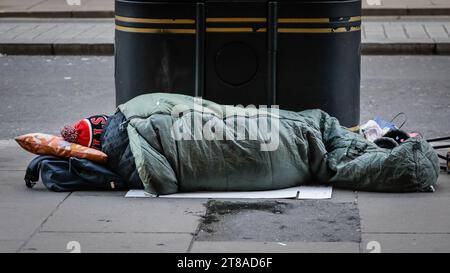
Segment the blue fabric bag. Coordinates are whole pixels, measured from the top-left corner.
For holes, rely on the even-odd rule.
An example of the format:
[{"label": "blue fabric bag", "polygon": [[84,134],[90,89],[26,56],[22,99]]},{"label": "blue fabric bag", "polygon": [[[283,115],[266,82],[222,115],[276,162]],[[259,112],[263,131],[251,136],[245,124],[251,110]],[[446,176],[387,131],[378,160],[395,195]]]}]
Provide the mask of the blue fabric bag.
[{"label": "blue fabric bag", "polygon": [[28,166],[24,179],[27,187],[32,188],[39,179],[39,174],[44,185],[50,190],[58,192],[71,191],[96,190],[121,190],[129,188],[124,180],[118,175],[103,166],[86,159],[80,159],[72,157],[68,159],[51,156],[38,156],[32,160]]}]

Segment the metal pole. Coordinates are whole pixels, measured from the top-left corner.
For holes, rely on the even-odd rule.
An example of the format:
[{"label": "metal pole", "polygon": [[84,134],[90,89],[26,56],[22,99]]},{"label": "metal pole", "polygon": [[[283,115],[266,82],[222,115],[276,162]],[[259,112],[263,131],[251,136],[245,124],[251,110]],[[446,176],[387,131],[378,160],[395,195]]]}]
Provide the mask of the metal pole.
[{"label": "metal pole", "polygon": [[277,2],[268,2],[268,31],[267,41],[268,39],[268,83],[267,90],[268,106],[277,104],[277,51],[277,27],[278,17]]},{"label": "metal pole", "polygon": [[204,94],[204,72],[205,74],[204,65],[204,58],[205,36],[205,20],[204,3],[197,2],[196,7],[196,34],[195,65],[195,97],[202,97]]}]

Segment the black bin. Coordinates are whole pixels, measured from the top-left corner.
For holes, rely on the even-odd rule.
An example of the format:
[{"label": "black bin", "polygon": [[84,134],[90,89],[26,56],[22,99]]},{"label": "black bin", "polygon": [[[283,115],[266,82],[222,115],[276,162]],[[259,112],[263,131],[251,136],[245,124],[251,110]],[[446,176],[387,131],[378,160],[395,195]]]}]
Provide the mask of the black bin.
[{"label": "black bin", "polygon": [[319,108],[338,118],[343,125],[353,127],[359,123],[360,79],[361,0],[338,0],[332,1],[314,0],[278,1],[256,0],[238,1],[216,0],[192,1],[184,0],[172,1],[116,0],[115,5],[116,18],[115,51],[116,104],[121,104],[138,95],[151,92],[179,93],[201,97],[223,104],[240,105],[278,105],[282,109],[298,111],[314,108]]}]

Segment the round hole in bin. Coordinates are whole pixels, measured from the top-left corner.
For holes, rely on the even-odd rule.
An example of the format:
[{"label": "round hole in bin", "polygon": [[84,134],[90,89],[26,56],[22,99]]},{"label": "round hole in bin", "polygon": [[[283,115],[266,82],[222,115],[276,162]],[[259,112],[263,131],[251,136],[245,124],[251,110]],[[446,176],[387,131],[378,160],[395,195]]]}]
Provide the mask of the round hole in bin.
[{"label": "round hole in bin", "polygon": [[217,53],[215,63],[216,72],[219,78],[226,83],[235,86],[240,86],[252,80],[256,75],[258,68],[258,61],[256,53],[252,47],[242,42],[233,42],[223,46]]}]

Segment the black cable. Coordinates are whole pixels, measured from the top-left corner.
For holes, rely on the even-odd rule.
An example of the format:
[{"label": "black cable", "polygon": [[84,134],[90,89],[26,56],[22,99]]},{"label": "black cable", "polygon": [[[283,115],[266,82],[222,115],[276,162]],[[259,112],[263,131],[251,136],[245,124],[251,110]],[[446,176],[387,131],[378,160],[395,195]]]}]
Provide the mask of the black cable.
[{"label": "black cable", "polygon": [[391,123],[395,125],[394,122],[394,120],[398,118],[399,116],[404,115],[405,118],[404,119],[403,123],[401,125],[397,127],[399,129],[403,127],[404,126],[408,119],[407,115],[403,112],[401,112],[399,113],[392,118],[390,122]]},{"label": "black cable", "polygon": [[431,146],[435,149],[437,149],[450,148],[450,144],[445,144],[447,145],[443,145]]},{"label": "black cable", "polygon": [[441,137],[429,139],[425,140],[428,142],[432,142],[446,140],[450,140],[450,136],[445,136],[447,137]]}]

